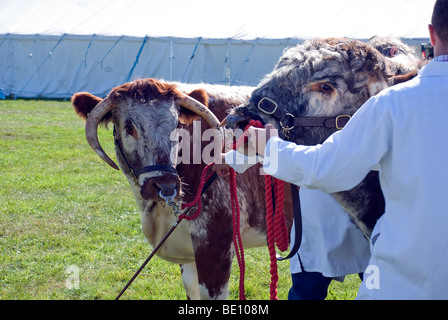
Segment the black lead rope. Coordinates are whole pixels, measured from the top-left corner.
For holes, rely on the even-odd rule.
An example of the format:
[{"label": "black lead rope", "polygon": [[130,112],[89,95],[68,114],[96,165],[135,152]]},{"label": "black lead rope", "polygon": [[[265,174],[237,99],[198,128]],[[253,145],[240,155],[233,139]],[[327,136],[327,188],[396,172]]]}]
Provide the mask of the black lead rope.
[{"label": "black lead rope", "polygon": [[295,184],[290,184],[291,188],[291,194],[293,205],[294,221],[295,239],[294,244],[289,254],[285,257],[276,256],[278,261],[286,260],[292,258],[298,251],[300,247],[302,238],[302,222],[301,209],[299,193],[299,189]]}]

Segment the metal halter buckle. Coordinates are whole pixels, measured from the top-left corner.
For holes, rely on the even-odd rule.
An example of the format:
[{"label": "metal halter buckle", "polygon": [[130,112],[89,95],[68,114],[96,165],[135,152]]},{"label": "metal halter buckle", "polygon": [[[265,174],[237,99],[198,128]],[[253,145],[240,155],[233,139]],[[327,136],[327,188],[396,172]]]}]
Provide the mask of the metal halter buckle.
[{"label": "metal halter buckle", "polygon": [[351,118],[351,116],[349,115],[340,115],[336,117],[335,121],[335,125],[336,129],[341,130],[345,125],[346,124],[339,125],[338,123],[339,119],[344,118],[348,118],[349,121]]},{"label": "metal halter buckle", "polygon": [[[259,110],[266,114],[270,115],[274,113],[277,109],[278,108],[278,104],[273,100],[267,97],[263,97],[258,103],[257,106]],[[266,109],[264,109],[262,105],[264,101],[268,101],[270,103],[274,105],[274,107],[273,111],[269,111]]]}]

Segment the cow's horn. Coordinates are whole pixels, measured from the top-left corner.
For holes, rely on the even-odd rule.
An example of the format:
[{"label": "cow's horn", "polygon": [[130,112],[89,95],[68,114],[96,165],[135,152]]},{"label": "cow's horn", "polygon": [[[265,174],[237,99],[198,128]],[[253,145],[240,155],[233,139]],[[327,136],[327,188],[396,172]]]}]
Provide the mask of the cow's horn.
[{"label": "cow's horn", "polygon": [[217,118],[208,108],[198,101],[191,97],[187,95],[185,95],[180,99],[179,103],[181,106],[193,112],[203,118],[211,128],[218,128],[220,124],[219,120]]},{"label": "cow's horn", "polygon": [[101,146],[99,142],[97,132],[98,126],[103,117],[116,106],[110,104],[107,98],[101,101],[90,113],[87,118],[85,128],[86,138],[88,142],[91,147],[100,158],[110,165],[113,169],[119,170],[119,167],[115,163],[106,153]]}]

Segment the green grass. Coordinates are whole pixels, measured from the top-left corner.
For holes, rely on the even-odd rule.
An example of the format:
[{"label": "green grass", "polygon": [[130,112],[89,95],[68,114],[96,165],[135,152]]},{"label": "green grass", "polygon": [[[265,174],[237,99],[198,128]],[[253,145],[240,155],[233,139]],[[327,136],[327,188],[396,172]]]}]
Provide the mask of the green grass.
[{"label": "green grass", "polygon": [[[122,173],[112,169],[99,159],[85,141],[83,121],[76,116],[69,102],[21,100],[2,100],[0,107],[0,299],[9,300],[34,299],[38,300],[97,299],[114,299],[151,251],[141,231],[140,215],[127,182]],[[126,292],[121,299],[185,299],[179,267],[156,257],[147,266]],[[269,299],[269,261],[267,248],[245,250],[246,262],[245,286],[247,299]],[[354,299],[359,283],[357,276],[350,276],[343,284],[334,282],[329,289],[328,299]],[[288,262],[279,262],[279,299],[286,299],[291,284]],[[238,299],[239,266],[234,261],[230,289],[230,299]],[[112,130],[99,129],[99,137],[106,151],[113,155]],[[66,272],[71,265],[79,267],[79,288],[67,289],[66,282],[71,274]]]}]

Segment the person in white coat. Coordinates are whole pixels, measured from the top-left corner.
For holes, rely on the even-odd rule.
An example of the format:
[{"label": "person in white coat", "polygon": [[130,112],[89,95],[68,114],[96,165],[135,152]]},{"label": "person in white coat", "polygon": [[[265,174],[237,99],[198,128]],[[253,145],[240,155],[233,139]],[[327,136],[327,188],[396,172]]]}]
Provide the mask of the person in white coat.
[{"label": "person in white coat", "polygon": [[264,169],[266,173],[283,180],[306,188],[317,189],[329,193],[350,189],[359,183],[371,169],[379,169],[380,181],[386,204],[385,212],[374,228],[371,239],[371,257],[358,293],[357,299],[448,299],[448,152],[446,131],[448,115],[448,0],[436,0],[429,32],[434,51],[434,59],[424,67],[414,79],[386,89],[366,102],[342,130],[333,134],[323,144],[314,146],[303,146],[281,140],[269,124],[263,129],[250,127],[243,135],[248,137],[252,150],[258,150],[260,157],[278,149],[277,166],[266,166],[271,159],[264,158]]},{"label": "person in white coat", "polygon": [[[361,231],[350,219],[348,214],[332,196],[320,191],[302,188],[299,192],[302,216],[302,236],[301,245],[296,255],[290,259],[290,269],[292,281],[292,285],[288,295],[288,300],[322,300],[326,298],[331,280],[344,281],[346,275],[353,274],[362,274],[369,262],[370,254],[368,242]],[[293,245],[296,237],[294,226],[291,231],[291,248]]]},{"label": "person in white coat", "polygon": [[[302,226],[301,245],[297,253],[290,260],[290,269],[292,281],[292,286],[289,291],[288,300],[324,300],[327,296],[329,286],[332,280],[343,281],[346,275],[353,274],[360,274],[364,271],[368,264],[370,256],[369,245],[361,230],[351,221],[348,215],[332,196],[317,190],[302,189],[299,194],[300,198],[302,217]],[[215,164],[214,169],[222,176],[228,174],[227,168],[229,164],[237,173],[243,173],[249,167],[261,159],[249,158],[236,151],[229,151],[219,163],[228,164],[223,166]],[[291,232],[291,247],[293,247],[295,236],[294,225]]]}]

